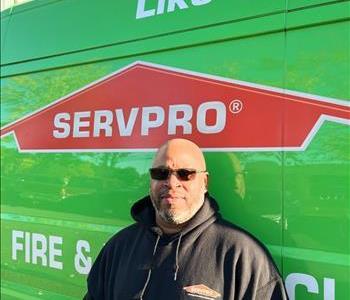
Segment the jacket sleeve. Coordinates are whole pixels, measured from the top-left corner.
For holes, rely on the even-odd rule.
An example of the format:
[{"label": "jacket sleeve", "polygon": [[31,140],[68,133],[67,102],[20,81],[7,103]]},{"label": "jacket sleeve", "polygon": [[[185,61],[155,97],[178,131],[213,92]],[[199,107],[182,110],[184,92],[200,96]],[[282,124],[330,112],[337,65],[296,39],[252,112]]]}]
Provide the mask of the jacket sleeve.
[{"label": "jacket sleeve", "polygon": [[106,277],[106,270],[108,267],[107,260],[106,247],[104,247],[99,254],[94,263],[89,273],[87,281],[87,292],[83,299],[88,300],[105,299],[105,287],[107,278]]},{"label": "jacket sleeve", "polygon": [[277,279],[271,281],[267,284],[259,289],[257,292],[256,299],[273,300],[288,300],[288,296],[285,289],[283,282],[281,278],[277,278]]}]

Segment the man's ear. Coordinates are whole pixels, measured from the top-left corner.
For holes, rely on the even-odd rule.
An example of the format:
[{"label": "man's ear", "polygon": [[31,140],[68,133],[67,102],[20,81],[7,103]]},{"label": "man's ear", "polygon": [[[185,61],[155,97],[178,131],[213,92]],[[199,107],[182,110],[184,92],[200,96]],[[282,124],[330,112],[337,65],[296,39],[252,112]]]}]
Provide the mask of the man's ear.
[{"label": "man's ear", "polygon": [[204,178],[205,189],[206,193],[208,190],[209,178],[209,174],[206,174]]}]

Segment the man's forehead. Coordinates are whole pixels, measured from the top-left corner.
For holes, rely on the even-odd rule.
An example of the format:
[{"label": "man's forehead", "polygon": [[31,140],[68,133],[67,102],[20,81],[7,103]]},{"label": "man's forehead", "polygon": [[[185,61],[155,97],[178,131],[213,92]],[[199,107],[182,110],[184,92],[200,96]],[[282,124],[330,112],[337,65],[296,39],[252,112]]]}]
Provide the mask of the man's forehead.
[{"label": "man's forehead", "polygon": [[161,146],[156,155],[153,164],[154,167],[164,166],[168,166],[174,168],[185,167],[190,168],[205,169],[205,162],[204,157],[199,147],[191,141],[183,139],[173,139]]},{"label": "man's forehead", "polygon": [[155,167],[160,167],[181,168],[197,168],[201,167],[201,165],[200,160],[199,160],[195,157],[187,153],[182,153],[162,152],[164,153],[159,153],[154,160],[153,165]]}]

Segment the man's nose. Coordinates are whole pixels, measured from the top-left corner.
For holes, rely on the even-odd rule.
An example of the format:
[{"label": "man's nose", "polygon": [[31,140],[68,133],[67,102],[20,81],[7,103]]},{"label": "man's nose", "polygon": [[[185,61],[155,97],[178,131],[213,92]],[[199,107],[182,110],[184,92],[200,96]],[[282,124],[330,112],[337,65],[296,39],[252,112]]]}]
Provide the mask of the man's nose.
[{"label": "man's nose", "polygon": [[173,188],[177,187],[181,185],[181,182],[177,177],[175,173],[171,173],[166,181],[165,180],[166,185],[172,188]]}]

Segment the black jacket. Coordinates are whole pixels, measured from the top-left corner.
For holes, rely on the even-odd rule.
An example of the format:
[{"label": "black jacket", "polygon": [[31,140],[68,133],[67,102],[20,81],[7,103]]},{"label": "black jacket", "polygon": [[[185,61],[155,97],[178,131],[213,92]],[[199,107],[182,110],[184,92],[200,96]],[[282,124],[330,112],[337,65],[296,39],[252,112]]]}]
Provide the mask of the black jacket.
[{"label": "black jacket", "polygon": [[287,299],[282,280],[271,258],[258,241],[237,227],[221,219],[216,201],[207,195],[203,206],[180,233],[172,236],[162,235],[161,231],[155,224],[154,210],[149,197],[143,198],[132,207],[132,215],[136,223],[124,229],[111,238],[101,251],[90,272],[88,279],[88,292],[84,299],[111,299],[124,300],[133,299],[156,300],[203,299],[252,300]]}]

